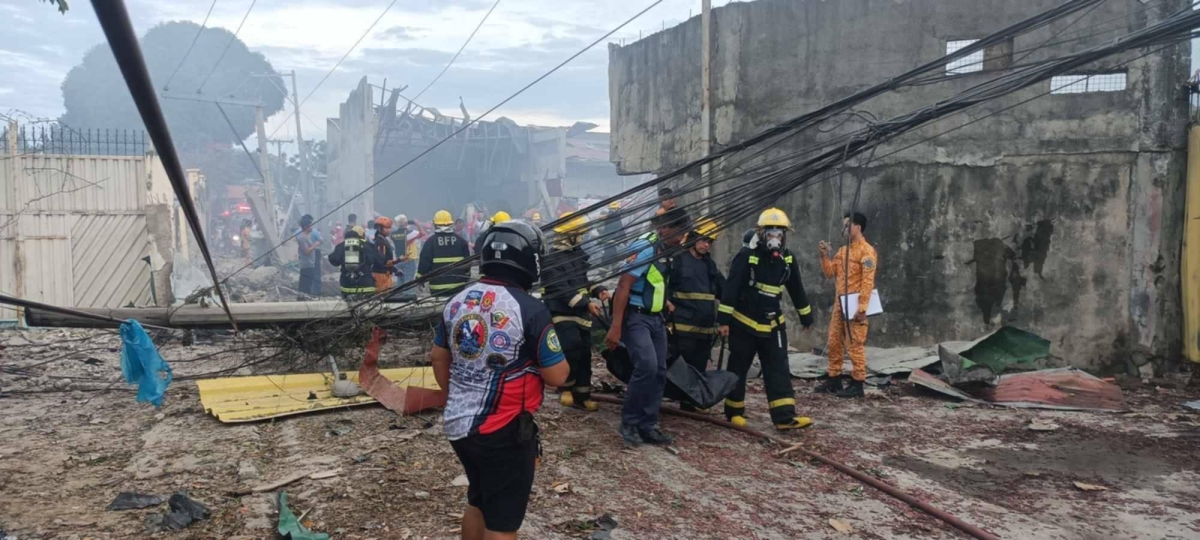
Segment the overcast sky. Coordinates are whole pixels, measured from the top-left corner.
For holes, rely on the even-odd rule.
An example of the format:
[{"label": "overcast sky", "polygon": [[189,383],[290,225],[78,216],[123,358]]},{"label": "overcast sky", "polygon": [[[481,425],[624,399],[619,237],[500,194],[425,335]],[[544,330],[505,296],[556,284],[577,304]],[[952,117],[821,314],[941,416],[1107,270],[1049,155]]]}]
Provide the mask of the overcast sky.
[{"label": "overcast sky", "polygon": [[[419,102],[459,117],[458,100],[461,96],[474,117],[650,4],[651,0],[503,0],[457,62]],[[324,138],[325,117],[337,115],[337,106],[364,75],[374,84],[410,85],[410,97],[432,80],[472,31],[494,0],[399,0],[361,44],[303,107],[305,138]],[[60,85],[68,70],[79,63],[86,51],[104,39],[89,1],[72,0],[67,15],[38,0],[0,0],[0,19],[6,22],[0,41],[0,112],[16,109],[37,117],[55,118],[63,112]],[[278,71],[297,70],[300,96],[305,97],[389,4],[389,0],[258,0],[239,36],[252,50],[263,53]],[[607,46],[602,43],[497,112],[523,124],[568,125],[580,119],[608,127]],[[173,20],[202,21],[211,4],[209,0],[126,0],[139,36],[158,23]],[[701,0],[666,0],[608,41],[630,40],[679,23],[699,12]],[[235,30],[253,0],[218,0],[208,25]],[[282,112],[269,120],[268,132],[282,125],[278,136],[290,136],[294,128]],[[714,5],[725,5],[729,0],[715,0]]]}]

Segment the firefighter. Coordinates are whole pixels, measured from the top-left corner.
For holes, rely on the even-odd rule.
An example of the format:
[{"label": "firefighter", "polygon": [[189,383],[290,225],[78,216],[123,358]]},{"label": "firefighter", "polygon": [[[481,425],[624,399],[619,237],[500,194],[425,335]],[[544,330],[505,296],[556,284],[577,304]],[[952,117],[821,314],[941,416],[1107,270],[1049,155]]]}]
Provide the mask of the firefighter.
[{"label": "firefighter", "polygon": [[[835,394],[839,397],[851,398],[864,396],[863,383],[867,377],[865,350],[868,326],[866,315],[874,285],[878,257],[875,250],[865,239],[863,235],[867,221],[862,213],[848,214],[844,218],[844,235],[848,242],[849,252],[847,261],[847,247],[842,247],[831,260],[828,254],[829,245],[823,241],[819,244],[823,274],[828,278],[834,278],[837,297],[858,292],[859,300],[856,312],[852,315],[847,329],[847,318],[838,302],[833,306],[828,336],[828,380],[817,387],[816,392]],[[843,371],[843,352],[848,352],[852,363],[852,379],[848,387],[843,388],[841,379]],[[850,343],[845,344],[848,334]]]},{"label": "firefighter", "polygon": [[477,235],[473,247],[474,253],[482,253],[483,247],[482,243],[489,229],[497,224],[511,221],[511,217],[507,212],[501,211],[497,211],[487,222],[487,226],[482,228]]},{"label": "firefighter", "polygon": [[[687,251],[676,256],[671,265],[671,298],[675,308],[670,317],[672,332],[670,336],[674,350],[690,365],[703,374],[707,369],[716,332],[717,304],[722,295],[725,279],[710,256],[711,246],[717,236],[717,225],[710,220],[700,219],[684,239],[690,245]],[[697,410],[694,405],[685,401],[680,405],[684,410],[693,411]]]},{"label": "firefighter", "polygon": [[374,264],[373,250],[363,239],[365,232],[361,226],[356,226],[346,231],[343,241],[337,245],[328,257],[329,263],[336,267],[340,267],[340,274],[339,285],[344,298],[350,300],[373,295],[376,291],[372,268]]},{"label": "firefighter", "polygon": [[[563,406],[579,408],[591,412],[599,408],[591,399],[592,379],[592,317],[602,314],[601,305],[592,299],[602,302],[609,300],[609,291],[601,285],[588,287],[589,256],[579,245],[588,219],[583,215],[577,215],[554,228],[555,236],[551,252],[542,264],[543,299],[551,313],[553,322],[569,364],[571,371],[559,400]],[[564,212],[560,218],[569,218],[570,212]]]},{"label": "firefighter", "polygon": [[814,318],[802,284],[799,268],[793,255],[785,247],[786,233],[791,227],[790,220],[780,208],[769,208],[760,214],[757,224],[757,244],[751,247],[744,248],[734,257],[718,311],[719,335],[728,336],[730,350],[729,369],[739,376],[738,384],[725,401],[725,415],[734,425],[745,426],[745,401],[746,375],[756,354],[760,360],[772,421],[778,430],[799,429],[812,424],[811,418],[796,415],[794,393],[791,384],[787,353],[787,340],[782,300],[785,287],[806,331],[812,326]]},{"label": "firefighter", "polygon": [[[435,213],[433,222],[436,231],[425,243],[421,251],[417,275],[422,276],[462,261],[470,255],[467,241],[454,232],[454,220],[447,210],[440,210]],[[454,296],[469,280],[469,268],[462,268],[431,278],[429,287],[432,295],[438,297]]]},{"label": "firefighter", "polygon": [[392,275],[395,264],[395,252],[390,239],[392,220],[387,217],[379,217],[374,222],[375,233],[371,245],[373,252],[374,264],[372,270],[377,292],[384,292],[393,286]]}]

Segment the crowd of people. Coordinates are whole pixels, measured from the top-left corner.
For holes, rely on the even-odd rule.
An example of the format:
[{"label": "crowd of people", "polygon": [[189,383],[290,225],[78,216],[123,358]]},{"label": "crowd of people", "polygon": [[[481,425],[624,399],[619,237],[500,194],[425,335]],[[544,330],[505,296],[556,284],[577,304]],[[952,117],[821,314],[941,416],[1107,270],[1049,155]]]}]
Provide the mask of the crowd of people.
[{"label": "crowd of people", "polygon": [[[460,534],[470,540],[515,538],[524,518],[540,450],[540,432],[533,415],[541,406],[546,384],[560,390],[560,404],[588,413],[599,409],[592,397],[593,323],[609,322],[603,347],[626,352],[632,366],[616,432],[627,447],[673,444],[659,422],[669,361],[683,361],[702,373],[708,370],[717,338],[728,340],[730,355],[727,369],[738,381],[724,399],[724,415],[734,425],[747,425],[746,378],[754,357],[760,359],[770,419],[777,430],[797,430],[812,425],[812,419],[798,414],[788,368],[784,297],[785,293],[806,333],[816,321],[807,297],[796,256],[787,246],[790,218],[778,207],[764,211],[723,274],[710,251],[721,227],[706,219],[692,221],[684,210],[668,203],[669,193],[652,221],[652,229],[631,242],[614,291],[591,281],[589,255],[581,247],[586,217],[563,214],[549,245],[538,225],[497,215],[474,244],[481,254],[479,281],[469,284],[465,274],[440,272],[438,264],[452,264],[469,254],[463,238],[454,234],[449,214],[434,216],[438,230],[421,251],[419,275],[431,274],[431,291],[447,298],[436,328],[431,360],[438,384],[448,394],[444,417],[445,432],[469,479],[468,502]],[[848,314],[847,294],[870,299],[877,263],[876,253],[863,236],[868,220],[857,212],[844,217],[845,246],[831,258],[827,242],[817,247],[823,275],[834,280],[839,301],[833,306],[828,339],[828,379],[816,389],[852,399],[863,395],[868,303],[864,299]],[[849,353],[853,368],[848,385],[842,380],[843,354]],[[694,411],[701,407],[685,398],[679,406]],[[606,303],[611,309],[611,318],[601,317]],[[535,284],[541,284],[541,298],[532,294]]]}]

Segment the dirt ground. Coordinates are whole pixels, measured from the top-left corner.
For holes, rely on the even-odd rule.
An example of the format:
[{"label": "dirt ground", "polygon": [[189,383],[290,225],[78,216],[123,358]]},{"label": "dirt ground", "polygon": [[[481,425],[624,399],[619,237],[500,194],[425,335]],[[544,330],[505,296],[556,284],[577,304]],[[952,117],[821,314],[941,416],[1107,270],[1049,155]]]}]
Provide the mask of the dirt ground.
[{"label": "dirt ground", "polygon": [[[467,489],[453,484],[461,470],[441,431],[439,413],[402,418],[375,405],[251,424],[224,425],[203,412],[194,382],[173,382],[162,410],[135,402],[135,393],[119,380],[120,352],[116,335],[91,331],[36,330],[0,332],[7,344],[0,363],[0,538],[34,539],[217,538],[276,538],[274,493],[234,496],[229,493],[308,471],[341,471],[323,480],[304,479],[286,486],[291,507],[312,529],[346,539],[455,539]],[[795,379],[798,406],[818,424],[784,439],[807,442],[807,448],[855,467],[1003,538],[1050,539],[1200,538],[1200,415],[1180,405],[1200,396],[1179,384],[1145,385],[1133,380],[1125,389],[1131,412],[1116,414],[1001,409],[960,405],[900,383],[851,402],[808,393],[814,382]],[[606,513],[618,522],[611,539],[966,538],[960,531],[829,468],[794,456],[776,457],[777,447],[712,425],[666,416],[663,427],[678,438],[674,448],[623,449],[615,432],[619,412],[610,404],[591,414],[564,409],[550,396],[539,414],[545,449],[523,533],[525,539],[601,538],[595,520]],[[181,490],[211,508],[212,516],[181,531],[150,532],[146,517],[164,512],[167,506],[118,512],[104,509],[120,491],[169,495]],[[193,348],[169,344],[162,349],[179,378],[232,365],[232,357],[187,361],[230,345],[201,338]],[[752,426],[769,429],[760,381],[753,381],[748,401]],[[832,528],[830,519],[844,519],[854,530],[846,535]],[[385,368],[413,362],[385,354]],[[1050,432],[1028,429],[1034,421],[1058,426]],[[1084,492],[1075,482],[1103,487]]]}]

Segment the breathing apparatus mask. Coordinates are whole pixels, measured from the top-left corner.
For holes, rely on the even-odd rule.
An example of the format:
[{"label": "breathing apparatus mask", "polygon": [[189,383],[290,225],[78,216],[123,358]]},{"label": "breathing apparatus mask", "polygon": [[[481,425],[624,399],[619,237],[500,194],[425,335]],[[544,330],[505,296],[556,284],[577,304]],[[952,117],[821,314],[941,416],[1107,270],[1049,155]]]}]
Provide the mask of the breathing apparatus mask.
[{"label": "breathing apparatus mask", "polygon": [[778,252],[782,250],[784,246],[786,229],[779,227],[765,227],[761,233],[761,242],[769,251]]}]

